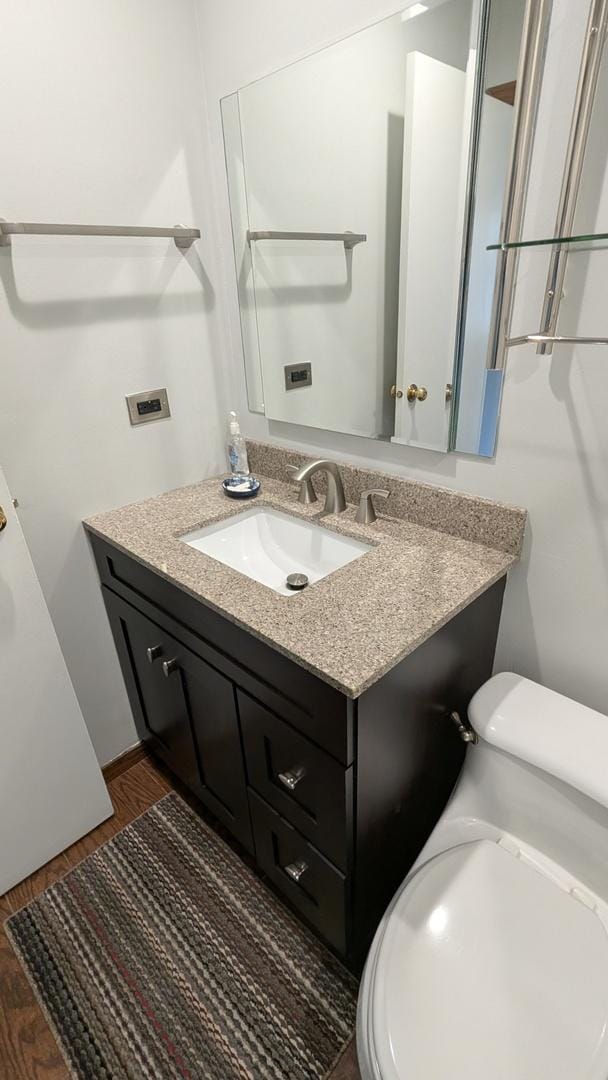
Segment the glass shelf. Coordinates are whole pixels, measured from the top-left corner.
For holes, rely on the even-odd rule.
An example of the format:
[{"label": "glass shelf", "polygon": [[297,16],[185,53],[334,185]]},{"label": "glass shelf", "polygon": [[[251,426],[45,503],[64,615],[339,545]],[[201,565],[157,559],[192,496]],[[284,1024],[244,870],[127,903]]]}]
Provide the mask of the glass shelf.
[{"label": "glass shelf", "polygon": [[599,248],[608,246],[608,233],[598,233],[594,234],[582,234],[573,236],[557,237],[500,243],[488,245],[486,251],[520,249],[543,246],[567,246],[569,250],[589,250],[590,245],[595,245]]}]

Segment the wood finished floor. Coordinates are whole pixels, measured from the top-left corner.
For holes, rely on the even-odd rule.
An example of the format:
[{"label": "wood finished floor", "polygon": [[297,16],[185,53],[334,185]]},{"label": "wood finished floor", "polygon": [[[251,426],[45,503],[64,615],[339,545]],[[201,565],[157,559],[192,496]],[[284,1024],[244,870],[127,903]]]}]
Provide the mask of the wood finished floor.
[{"label": "wood finished floor", "polygon": [[[69,1080],[68,1070],[21,967],[0,924],[0,1080]],[[39,894],[175,787],[170,777],[151,760],[145,759],[134,765],[127,771],[109,781],[108,786],[115,812],[114,816],[31,876],[0,898],[0,923]],[[327,1080],[360,1080],[354,1047],[351,1042]]]}]

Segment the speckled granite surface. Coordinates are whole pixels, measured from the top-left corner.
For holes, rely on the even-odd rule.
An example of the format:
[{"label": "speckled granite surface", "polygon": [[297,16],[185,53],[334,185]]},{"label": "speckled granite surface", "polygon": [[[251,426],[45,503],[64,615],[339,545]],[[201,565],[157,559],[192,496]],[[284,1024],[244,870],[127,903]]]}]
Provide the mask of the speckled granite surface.
[{"label": "speckled granite surface", "polygon": [[184,544],[179,537],[199,527],[254,507],[266,505],[309,519],[318,516],[323,501],[307,508],[297,504],[297,486],[262,476],[262,493],[254,500],[241,503],[229,500],[222,492],[219,479],[213,479],[89,518],[86,527],[115,545],[351,697],[359,695],[504,574],[516,560],[515,554],[401,519],[384,517],[368,527],[355,524],[355,509],[351,506],[342,514],[323,518],[322,525],[375,545],[371,551],[294,596],[283,596]]},{"label": "speckled granite surface", "polygon": [[[390,490],[389,499],[381,504],[382,510],[392,517],[399,518],[464,539],[494,547],[514,555],[520,555],[527,513],[523,509],[454,490],[371,469],[363,469],[338,461],[343,481],[347,503],[358,504],[360,492],[374,487]],[[273,444],[247,439],[250,467],[254,473],[289,482],[289,465],[299,466],[306,462],[316,460],[314,456]],[[319,493],[325,486],[325,474],[316,474],[312,482]]]}]

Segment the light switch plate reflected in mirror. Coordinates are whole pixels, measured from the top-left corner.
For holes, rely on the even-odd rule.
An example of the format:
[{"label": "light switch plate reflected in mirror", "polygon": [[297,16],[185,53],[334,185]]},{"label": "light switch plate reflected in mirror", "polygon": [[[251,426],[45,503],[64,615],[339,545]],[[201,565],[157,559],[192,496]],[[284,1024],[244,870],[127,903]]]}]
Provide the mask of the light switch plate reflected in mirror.
[{"label": "light switch plate reflected in mirror", "polygon": [[295,389],[299,389],[312,385],[312,366],[310,362],[306,362],[301,364],[290,364],[284,366],[285,388],[288,392]]}]

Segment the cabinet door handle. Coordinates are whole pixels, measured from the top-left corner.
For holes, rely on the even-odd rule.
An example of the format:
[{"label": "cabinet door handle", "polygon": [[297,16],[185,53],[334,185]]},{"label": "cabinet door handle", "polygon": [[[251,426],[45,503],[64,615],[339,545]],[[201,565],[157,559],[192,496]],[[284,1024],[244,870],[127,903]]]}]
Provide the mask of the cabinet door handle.
[{"label": "cabinet door handle", "polygon": [[296,766],[296,767],[284,772],[279,773],[278,776],[279,781],[290,791],[294,791],[298,783],[303,779],[306,774],[306,769],[302,766]]},{"label": "cabinet door handle", "polygon": [[162,654],[162,645],[155,645],[147,648],[146,652],[147,658],[150,664],[154,663]]},{"label": "cabinet door handle", "polygon": [[295,883],[299,883],[300,879],[308,868],[308,864],[304,860],[292,863],[284,867],[285,871]]},{"label": "cabinet door handle", "polygon": [[171,658],[162,662],[162,667],[163,673],[165,677],[169,677],[173,673],[178,670],[179,665],[176,658]]}]

